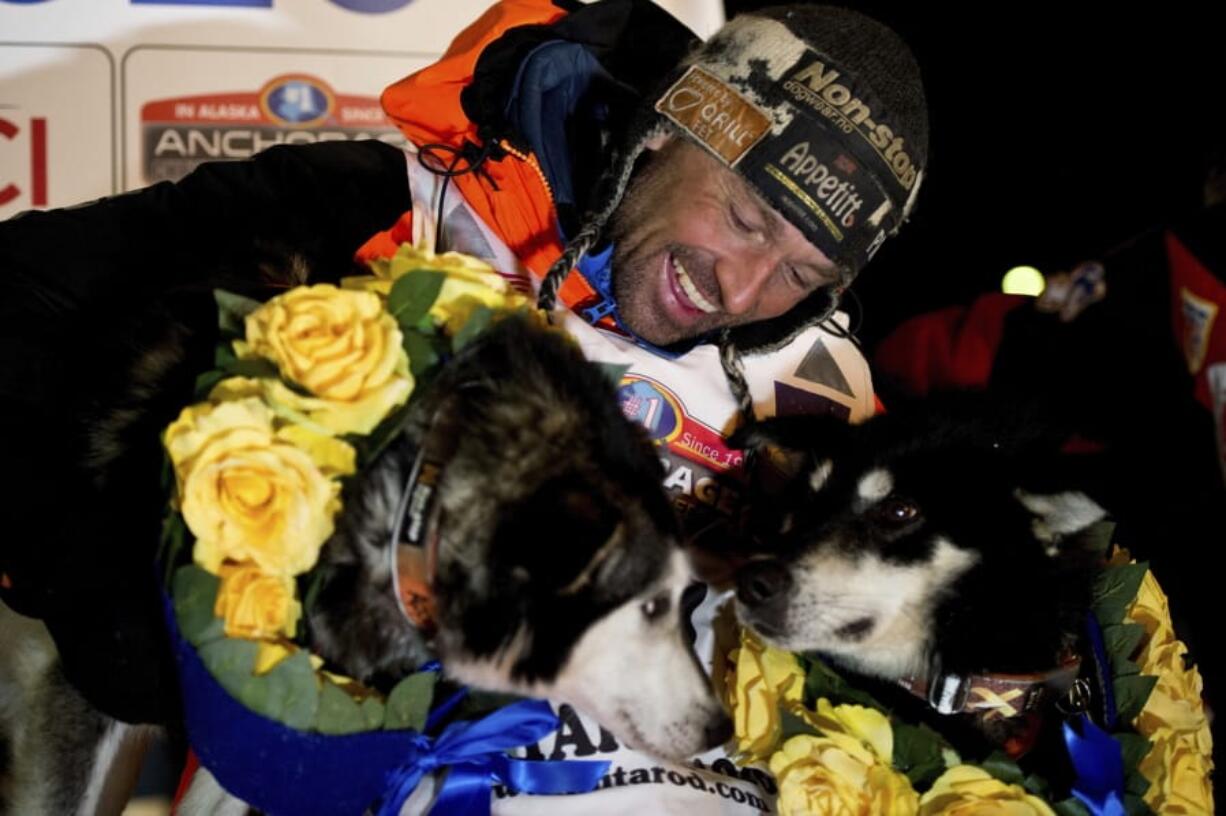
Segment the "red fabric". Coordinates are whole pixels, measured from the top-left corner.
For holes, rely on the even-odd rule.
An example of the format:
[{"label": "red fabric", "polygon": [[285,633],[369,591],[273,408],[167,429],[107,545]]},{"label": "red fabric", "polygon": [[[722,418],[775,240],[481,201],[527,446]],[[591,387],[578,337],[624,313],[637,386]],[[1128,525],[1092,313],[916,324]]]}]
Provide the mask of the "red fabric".
[{"label": "red fabric", "polygon": [[178,812],[178,807],[189,788],[196,772],[200,766],[199,761],[193,750],[188,749],[184,766],[176,792],[172,801],[171,812],[172,816]]},{"label": "red fabric", "polygon": [[1171,323],[1177,345],[1183,350],[1191,374],[1195,377],[1194,394],[1196,399],[1211,412],[1214,407],[1205,370],[1212,364],[1226,360],[1226,329],[1221,312],[1226,308],[1226,286],[1185,247],[1174,234],[1168,231],[1165,235],[1171,292],[1172,316]]},{"label": "red fabric", "polygon": [[993,293],[981,296],[968,307],[956,306],[920,315],[904,322],[880,344],[874,358],[874,368],[908,393],[921,396],[935,389],[980,389],[986,387],[1003,333],[1005,316],[1030,298]]}]

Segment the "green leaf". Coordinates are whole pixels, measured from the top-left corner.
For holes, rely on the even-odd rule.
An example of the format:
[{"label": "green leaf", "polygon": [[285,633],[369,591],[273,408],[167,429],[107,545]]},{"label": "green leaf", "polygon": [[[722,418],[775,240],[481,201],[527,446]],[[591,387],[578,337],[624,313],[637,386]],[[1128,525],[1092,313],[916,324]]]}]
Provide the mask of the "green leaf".
[{"label": "green leaf", "polygon": [[1105,626],[1117,623],[1123,620],[1125,609],[1135,598],[1148,567],[1146,561],[1133,564],[1121,565],[1107,568],[1097,577],[1093,590],[1093,610],[1101,623]]},{"label": "green leaf", "polygon": [[361,710],[364,721],[364,726],[365,730],[377,730],[383,727],[385,716],[385,704],[377,697],[371,696],[362,701],[360,705]]},{"label": "green leaf", "polygon": [[435,686],[438,680],[438,672],[417,672],[401,680],[392,690],[387,699],[385,715],[385,729],[411,729],[417,731],[423,730],[432,701]]},{"label": "green leaf", "polygon": [[213,612],[220,582],[218,578],[192,563],[181,567],[175,572],[172,585],[172,593],[177,622],[184,638],[193,645],[199,647],[204,644],[221,638],[223,623]]},{"label": "green leaf", "polygon": [[483,306],[477,306],[472,311],[468,319],[452,339],[452,352],[458,352],[488,328],[494,313],[490,308]]},{"label": "green leaf", "polygon": [[1052,809],[1060,816],[1092,816],[1081,802],[1071,797],[1058,802],[1052,803]]},{"label": "green leaf", "polygon": [[336,735],[357,733],[366,729],[366,720],[361,707],[353,698],[338,686],[325,680],[319,696],[319,706],[315,726],[320,733]]},{"label": "green leaf", "polygon": [[224,370],[230,365],[237,361],[237,357],[230,344],[224,342],[217,344],[214,350],[214,358],[213,363],[215,368]]},{"label": "green leaf", "polygon": [[437,364],[439,357],[432,340],[429,336],[415,329],[404,328],[402,332],[402,344],[408,356],[410,371],[415,378],[420,378],[423,373]]},{"label": "green leaf", "polygon": [[[436,300],[445,280],[445,274],[432,270],[420,268],[408,271],[394,282],[390,290],[387,302],[387,308],[400,326],[407,330],[417,326],[427,314]],[[396,270],[396,264],[393,259],[392,270]]]},{"label": "green leaf", "polygon": [[1121,746],[1124,769],[1135,769],[1148,754],[1152,746],[1152,742],[1137,733],[1117,733],[1112,735]]},{"label": "green leaf", "polygon": [[1105,560],[1109,555],[1109,549],[1114,537],[1115,523],[1111,521],[1100,521],[1083,530],[1078,536],[1079,542],[1088,552],[1099,555]]},{"label": "green leaf", "polygon": [[1125,813],[1129,816],[1156,816],[1150,808],[1142,799],[1140,795],[1126,793],[1124,800]]},{"label": "green leaf", "polygon": [[1050,800],[1050,786],[1047,780],[1035,774],[1031,774],[1025,778],[1022,785],[1025,790],[1045,801]]},{"label": "green leaf", "polygon": [[979,766],[997,779],[1008,784],[1014,784],[1021,785],[1026,777],[1017,763],[1001,752],[995,752],[986,759]]},{"label": "green leaf", "polygon": [[255,712],[299,730],[308,729],[315,723],[315,714],[319,707],[319,690],[315,680],[315,670],[311,667],[307,652],[294,652],[264,675],[249,674],[233,693],[243,705]]},{"label": "green leaf", "polygon": [[1133,676],[1140,674],[1140,668],[1136,663],[1124,657],[1112,655],[1110,658],[1111,666],[1111,677],[1118,677]]},{"label": "green leaf", "polygon": [[233,696],[242,701],[241,693],[245,684],[254,678],[253,671],[258,647],[255,642],[233,638],[221,637],[199,647],[198,653],[203,663],[215,679]]},{"label": "green leaf", "polygon": [[1139,714],[1153,689],[1157,681],[1157,677],[1144,675],[1135,675],[1115,678],[1113,684],[1118,714],[1122,722],[1130,723]]},{"label": "green leaf", "polygon": [[197,401],[203,401],[207,399],[213,388],[228,375],[224,370],[214,369],[196,376],[193,392],[193,398]]},{"label": "green leaf", "polygon": [[787,710],[780,709],[780,722],[781,728],[780,743],[784,742],[791,737],[799,735],[816,735],[820,733],[811,724]]},{"label": "green leaf", "polygon": [[[234,359],[224,367],[224,373],[230,376],[236,376],[260,379],[280,379],[280,372],[275,363],[264,358],[235,359]],[[293,385],[287,382],[287,386]]]},{"label": "green leaf", "polygon": [[621,385],[622,378],[626,371],[632,367],[628,364],[622,364],[598,362],[596,366],[606,378],[616,388]]},{"label": "green leaf", "polygon": [[818,657],[811,655],[805,657],[809,665],[806,677],[804,703],[811,708],[819,697],[825,697],[835,704],[852,703],[863,705],[881,711],[885,710],[872,696],[857,689],[850,685],[833,669],[827,665]]},{"label": "green leaf", "polygon": [[1134,768],[1125,775],[1125,792],[1133,794],[1139,797],[1144,795],[1148,790],[1151,783],[1142,775],[1138,769]]},{"label": "green leaf", "polygon": [[1136,652],[1137,648],[1145,634],[1145,629],[1141,624],[1133,623],[1123,623],[1104,627],[1102,631],[1106,649],[1113,658],[1117,656],[1130,659]]},{"label": "green leaf", "polygon": [[262,305],[259,301],[219,289],[215,289],[213,294],[218,307],[218,326],[223,337],[245,337],[245,317]]},{"label": "green leaf", "polygon": [[914,726],[900,722],[891,722],[894,738],[893,763],[894,767],[906,774],[915,787],[922,788],[929,786],[946,768],[942,752],[944,741],[936,732],[924,725]]}]

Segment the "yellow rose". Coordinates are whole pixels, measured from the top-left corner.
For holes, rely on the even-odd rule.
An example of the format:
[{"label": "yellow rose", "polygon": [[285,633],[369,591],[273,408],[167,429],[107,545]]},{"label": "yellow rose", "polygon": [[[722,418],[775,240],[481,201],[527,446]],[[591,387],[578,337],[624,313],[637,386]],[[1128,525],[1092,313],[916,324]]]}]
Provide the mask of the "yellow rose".
[{"label": "yellow rose", "polygon": [[250,639],[272,638],[281,635],[293,637],[302,612],[301,604],[294,598],[295,590],[293,579],[288,577],[267,575],[253,564],[223,564],[220,568],[220,584],[213,614],[223,619],[226,636]]},{"label": "yellow rose", "polygon": [[1146,645],[1158,645],[1174,641],[1175,637],[1171,620],[1168,599],[1151,572],[1147,571],[1143,578],[1136,597],[1126,614],[1133,622],[1141,624],[1147,632]]},{"label": "yellow rose", "polygon": [[282,392],[279,396],[292,403],[291,397],[305,400],[313,408],[305,411],[318,424],[335,433],[369,433],[391,410],[407,401],[414,384],[399,327],[376,294],[343,290],[327,284],[298,287],[264,304],[246,317],[246,339],[235,341],[235,353],[242,359],[258,357],[274,361],[283,377],[309,391],[313,398],[303,398],[277,382]]},{"label": "yellow rose", "polygon": [[449,275],[444,282],[437,298],[430,310],[430,316],[437,326],[441,326],[448,335],[455,335],[468,320],[476,309],[483,306],[493,309],[508,310],[531,305],[527,298],[510,290],[504,282],[502,291],[493,290],[483,282],[478,282],[456,276]]},{"label": "yellow rose", "polygon": [[765,645],[747,629],[742,629],[740,647],[730,654],[729,661],[734,676],[726,687],[733,719],[738,752],[755,760],[765,759],[777,746],[781,733],[780,707],[788,703],[799,705],[802,696],[805,677],[794,655]]},{"label": "yellow rose", "polygon": [[834,706],[825,697],[817,700],[817,712],[805,717],[825,734],[840,733],[856,739],[874,754],[879,762],[889,766],[893,760],[893,732],[888,719],[879,711],[861,706],[849,704]]},{"label": "yellow rose", "polygon": [[906,777],[884,764],[856,738],[840,733],[834,733],[821,737],[804,735],[792,737],[770,759],[770,770],[776,777],[779,789],[779,811],[786,816],[809,814],[816,816],[861,816],[867,814],[910,816],[918,811],[918,797]]},{"label": "yellow rose", "polygon": [[948,816],[975,816],[997,814],[1004,816],[1055,816],[1054,811],[1043,801],[1025,791],[1021,786],[1003,783],[983,770],[972,766],[960,765],[946,771],[920,799],[918,812],[923,816],[934,814],[944,814]]},{"label": "yellow rose", "polygon": [[371,264],[374,275],[343,279],[342,285],[348,288],[376,292],[386,297],[395,281],[407,274],[425,270],[444,274],[444,281],[436,299],[429,311],[434,326],[442,328],[449,335],[455,335],[471,316],[475,309],[482,306],[498,310],[508,310],[531,306],[530,300],[512,289],[508,281],[485,262],[462,253],[448,252],[439,255],[427,250],[404,244],[392,259]]},{"label": "yellow rose", "polygon": [[1213,796],[1210,776],[1213,766],[1211,759],[1200,748],[1193,737],[1163,728],[1146,736],[1155,743],[1150,752],[1140,763],[1139,770],[1151,784],[1143,798],[1154,812],[1166,814],[1207,814],[1213,812]]},{"label": "yellow rose", "polygon": [[256,399],[248,398],[216,405],[207,403],[187,407],[167,429],[163,440],[178,477],[180,506],[185,522],[196,538],[192,558],[203,568],[217,575],[224,560],[255,562],[267,574],[282,576],[298,575],[314,566],[321,546],[332,535],[334,514],[340,509],[339,483],[326,477],[308,453],[275,435],[271,410]]}]

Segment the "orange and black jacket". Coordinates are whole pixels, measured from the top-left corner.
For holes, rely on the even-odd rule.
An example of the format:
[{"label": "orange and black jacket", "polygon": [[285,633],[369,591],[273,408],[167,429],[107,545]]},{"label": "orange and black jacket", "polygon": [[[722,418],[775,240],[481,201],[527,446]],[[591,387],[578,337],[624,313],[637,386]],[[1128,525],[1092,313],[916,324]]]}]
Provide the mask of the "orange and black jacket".
[{"label": "orange and black jacket", "polygon": [[[407,236],[409,199],[404,151],[379,141],[275,147],[247,161],[205,164],[183,179],[70,209],[24,213],[0,225],[0,458],[8,467],[10,486],[0,503],[0,595],[14,610],[44,619],[56,640],[69,679],[99,710],[133,722],[164,720],[176,705],[153,564],[165,498],[160,482],[160,431],[191,398],[195,374],[210,367],[216,320],[210,292],[219,287],[265,298],[289,283],[288,268],[307,268],[310,280],[334,280],[351,272],[356,255],[379,255]],[[562,234],[583,213],[590,191],[641,96],[665,76],[694,39],[687,29],[645,0],[556,5],[540,0],[503,0],[462,33],[440,62],[389,88],[384,101],[390,114],[414,143],[442,145],[439,155],[480,157],[479,168],[451,180],[538,276],[560,252]],[[152,393],[133,393],[130,374],[144,351],[162,346],[181,349]],[[84,464],[96,460],[99,425],[125,417],[105,473]]]}]

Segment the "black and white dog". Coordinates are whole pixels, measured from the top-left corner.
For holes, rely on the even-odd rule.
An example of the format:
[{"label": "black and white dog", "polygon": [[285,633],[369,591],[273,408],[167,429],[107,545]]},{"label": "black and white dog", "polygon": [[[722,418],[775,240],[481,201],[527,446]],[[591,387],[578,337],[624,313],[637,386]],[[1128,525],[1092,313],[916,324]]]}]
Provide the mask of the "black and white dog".
[{"label": "black and white dog", "polygon": [[[977,677],[1033,677],[1038,685],[1068,686],[1077,674],[1067,659],[1083,628],[1098,556],[1079,544],[1077,533],[1105,517],[1104,510],[1081,491],[1042,489],[1064,475],[1050,470],[1054,457],[1039,454],[1048,444],[1011,419],[991,415],[986,401],[957,401],[885,414],[856,427],[828,418],[786,418],[766,421],[741,433],[740,444],[760,452],[764,470],[784,473],[774,488],[759,492],[751,524],[755,553],[737,573],[737,616],[773,645],[793,651],[818,653],[862,676],[906,685],[944,712],[977,710],[964,681]],[[1032,690],[1020,680],[1005,679],[1025,689],[1027,701]]]},{"label": "black and white dog", "polygon": [[[314,646],[338,671],[384,688],[432,657],[440,657],[450,678],[477,688],[568,701],[592,715],[627,745],[671,758],[694,754],[724,740],[731,726],[681,631],[680,596],[690,578],[653,449],[642,431],[622,416],[610,384],[565,335],[525,318],[509,316],[450,361],[417,402],[404,432],[346,491],[344,510],[320,557],[327,578],[307,619]],[[64,680],[45,632],[7,612],[0,622],[10,640],[0,666],[0,706],[7,759],[7,813],[91,813],[106,806],[107,765],[124,730],[86,705]],[[437,466],[436,502],[428,520],[437,632],[430,638],[408,623],[396,599],[392,550],[407,479],[419,455]],[[217,790],[204,790],[184,803],[183,813],[243,809]],[[98,450],[122,450],[122,436],[100,422]],[[139,381],[155,393],[159,367],[146,365]],[[160,358],[173,362],[183,355],[159,350]],[[625,681],[624,666],[636,665],[632,683]],[[134,401],[125,395],[123,407],[131,417]]]}]

